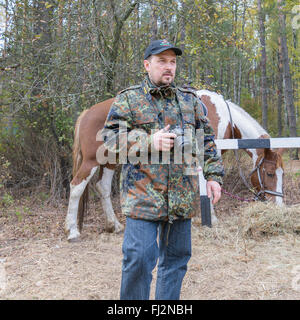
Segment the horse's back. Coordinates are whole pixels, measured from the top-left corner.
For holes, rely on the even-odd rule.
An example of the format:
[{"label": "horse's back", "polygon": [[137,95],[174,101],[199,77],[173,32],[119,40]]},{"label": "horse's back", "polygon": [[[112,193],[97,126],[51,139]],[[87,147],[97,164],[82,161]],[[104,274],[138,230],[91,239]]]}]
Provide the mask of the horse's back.
[{"label": "horse's back", "polygon": [[94,158],[98,147],[103,143],[96,140],[97,135],[103,127],[109,111],[112,104],[114,100],[114,98],[109,99],[94,105],[89,109],[85,113],[82,118],[79,125],[79,137],[80,141],[81,149],[83,156],[91,159]]}]

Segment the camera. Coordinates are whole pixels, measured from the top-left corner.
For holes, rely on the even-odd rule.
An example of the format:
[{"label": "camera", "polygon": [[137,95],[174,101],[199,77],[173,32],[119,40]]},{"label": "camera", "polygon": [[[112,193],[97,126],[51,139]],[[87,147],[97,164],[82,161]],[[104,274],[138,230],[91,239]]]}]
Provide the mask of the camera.
[{"label": "camera", "polygon": [[189,153],[192,152],[192,143],[189,138],[190,138],[189,135],[186,134],[185,136],[184,131],[181,127],[177,126],[171,130],[170,131],[171,133],[175,133],[177,136],[178,137],[174,138],[174,149],[178,150],[182,152],[184,151]]}]

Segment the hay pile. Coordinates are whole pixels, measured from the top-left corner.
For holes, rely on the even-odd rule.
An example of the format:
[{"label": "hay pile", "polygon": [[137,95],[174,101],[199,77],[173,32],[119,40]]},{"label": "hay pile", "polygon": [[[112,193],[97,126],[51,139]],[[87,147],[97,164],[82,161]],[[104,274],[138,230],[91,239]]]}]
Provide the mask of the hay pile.
[{"label": "hay pile", "polygon": [[277,206],[273,203],[269,203],[255,202],[241,209],[241,224],[240,224],[242,235],[249,238],[255,238],[281,235],[288,234],[300,235],[300,205],[288,206],[283,206],[281,207]]}]

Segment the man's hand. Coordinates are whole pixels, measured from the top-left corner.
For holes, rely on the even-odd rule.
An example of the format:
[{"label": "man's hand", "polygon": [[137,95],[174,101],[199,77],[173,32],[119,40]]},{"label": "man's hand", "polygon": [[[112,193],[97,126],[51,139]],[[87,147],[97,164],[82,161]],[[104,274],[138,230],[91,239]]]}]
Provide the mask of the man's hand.
[{"label": "man's hand", "polygon": [[213,200],[212,204],[214,204],[218,202],[221,197],[221,187],[219,183],[215,181],[207,181],[207,195],[210,199],[213,194]]},{"label": "man's hand", "polygon": [[169,151],[173,148],[174,144],[174,138],[176,138],[176,134],[174,133],[169,133],[168,131],[170,127],[170,125],[167,125],[166,127],[158,131],[154,134],[153,135],[153,144],[156,151]]}]

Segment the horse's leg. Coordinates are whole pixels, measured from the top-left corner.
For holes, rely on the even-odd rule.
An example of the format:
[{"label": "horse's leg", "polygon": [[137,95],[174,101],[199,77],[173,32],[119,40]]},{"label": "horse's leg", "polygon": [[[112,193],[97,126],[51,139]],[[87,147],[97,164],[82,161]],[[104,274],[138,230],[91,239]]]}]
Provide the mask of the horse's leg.
[{"label": "horse's leg", "polygon": [[[73,183],[77,178],[77,174],[74,178],[70,184],[70,196],[69,201],[68,210],[65,222],[65,231],[68,235],[68,241],[74,241],[78,239],[80,235],[78,228],[77,220],[79,203],[81,197],[87,185],[97,170],[98,166],[94,166],[89,170],[90,174],[78,184]],[[77,172],[80,173],[80,170]]]},{"label": "horse's leg", "polygon": [[110,196],[111,192],[112,179],[114,174],[114,169],[110,169],[104,166],[101,178],[97,183],[96,186],[101,196],[101,200],[103,209],[106,217],[106,226],[105,228],[107,232],[114,232],[118,233],[124,230],[124,226],[120,223],[115,215]]}]

